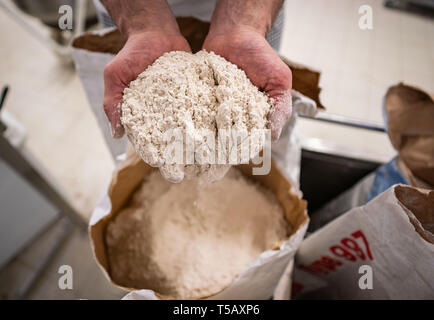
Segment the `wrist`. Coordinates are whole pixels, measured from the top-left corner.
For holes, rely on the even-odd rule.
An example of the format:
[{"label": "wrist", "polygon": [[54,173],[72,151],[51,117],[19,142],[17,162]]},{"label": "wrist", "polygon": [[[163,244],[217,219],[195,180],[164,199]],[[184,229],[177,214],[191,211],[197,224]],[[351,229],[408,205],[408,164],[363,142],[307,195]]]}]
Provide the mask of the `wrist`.
[{"label": "wrist", "polygon": [[137,22],[133,20],[136,18],[130,18],[127,23],[123,23],[121,18],[117,24],[119,29],[127,38],[139,36],[143,35],[156,34],[163,34],[166,36],[177,36],[181,35],[180,31],[175,21],[173,24],[171,23],[162,24],[157,21],[150,19],[143,20],[138,17]]},{"label": "wrist", "polygon": [[161,21],[153,21],[152,19],[148,19],[145,21],[139,18],[139,23],[133,23],[135,22],[130,20],[123,28],[121,22],[119,28],[122,33],[129,38],[133,36],[137,36],[151,34],[161,34],[168,37],[181,36],[181,33],[175,20],[171,23],[161,24]]},{"label": "wrist", "polygon": [[219,37],[223,36],[227,38],[235,38],[240,35],[245,34],[250,34],[254,33],[264,38],[267,32],[264,28],[259,28],[249,25],[239,24],[235,24],[230,26],[226,25],[225,27],[217,27],[213,28],[211,27],[209,32],[207,36],[207,38],[211,38],[221,36]]},{"label": "wrist", "polygon": [[236,33],[249,32],[254,32],[264,37],[265,37],[271,27],[271,19],[257,19],[257,21],[252,20],[250,21],[245,21],[249,19],[231,19],[230,17],[220,18],[216,17],[216,18],[212,20],[209,32],[209,34],[214,35],[232,34]]},{"label": "wrist", "polygon": [[265,37],[268,32],[271,28],[274,20],[281,7],[283,0],[219,0],[213,15],[211,22],[210,33],[219,34],[235,31],[244,30],[253,31]]},{"label": "wrist", "polygon": [[129,29],[128,31],[122,32],[122,33],[126,35],[127,39],[145,39],[151,37],[157,37],[161,39],[159,40],[163,40],[175,37],[182,37],[182,34],[178,31],[180,30],[170,30],[163,28],[138,28],[134,29]]},{"label": "wrist", "polygon": [[181,33],[176,33],[176,32],[169,34],[162,30],[141,30],[143,31],[131,32],[127,38],[127,45],[135,47],[136,46],[143,47],[147,47],[151,51],[159,51],[163,50],[164,52],[175,51],[185,51],[190,52],[191,50],[187,40],[183,37]]},{"label": "wrist", "polygon": [[102,2],[108,11],[121,33],[128,37],[137,34],[156,32],[164,33],[168,35],[174,35],[180,33],[177,23],[166,1],[167,0],[139,1],[104,0]]}]

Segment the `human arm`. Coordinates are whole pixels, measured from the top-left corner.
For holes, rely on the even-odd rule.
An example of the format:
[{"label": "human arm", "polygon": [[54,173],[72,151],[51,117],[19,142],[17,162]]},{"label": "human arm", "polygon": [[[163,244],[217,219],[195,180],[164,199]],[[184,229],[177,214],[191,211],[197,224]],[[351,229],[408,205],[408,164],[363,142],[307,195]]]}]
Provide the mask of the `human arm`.
[{"label": "human arm", "polygon": [[104,109],[111,125],[113,137],[118,138],[123,137],[124,129],[120,121],[121,113],[120,107],[124,88],[159,57],[166,52],[178,50],[183,51],[191,51],[187,42],[181,34],[175,19],[168,5],[165,0],[131,0],[127,1],[115,0],[101,0],[121,32],[127,39],[126,44],[113,60],[108,63],[104,70]]},{"label": "human arm", "polygon": [[219,0],[212,18],[210,30],[202,48],[212,51],[224,57],[245,71],[251,82],[274,99],[274,105],[269,116],[271,133],[273,141],[277,140],[283,126],[291,114],[291,98],[292,76],[291,71],[267,42],[265,37],[270,29],[283,1],[279,0]]}]

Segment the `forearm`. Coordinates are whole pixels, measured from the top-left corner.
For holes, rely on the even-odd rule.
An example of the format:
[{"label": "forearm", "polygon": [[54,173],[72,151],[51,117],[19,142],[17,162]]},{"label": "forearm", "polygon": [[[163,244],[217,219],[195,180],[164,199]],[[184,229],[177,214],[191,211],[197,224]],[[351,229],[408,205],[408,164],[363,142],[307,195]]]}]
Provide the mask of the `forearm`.
[{"label": "forearm", "polygon": [[210,32],[220,33],[224,33],[240,27],[247,27],[265,36],[270,29],[281,7],[284,0],[219,0],[217,4],[212,18]]},{"label": "forearm", "polygon": [[128,36],[139,33],[157,31],[162,31],[169,34],[175,34],[179,33],[179,29],[175,19],[166,1],[167,0],[102,0],[102,2],[108,11],[114,21],[122,33]]}]

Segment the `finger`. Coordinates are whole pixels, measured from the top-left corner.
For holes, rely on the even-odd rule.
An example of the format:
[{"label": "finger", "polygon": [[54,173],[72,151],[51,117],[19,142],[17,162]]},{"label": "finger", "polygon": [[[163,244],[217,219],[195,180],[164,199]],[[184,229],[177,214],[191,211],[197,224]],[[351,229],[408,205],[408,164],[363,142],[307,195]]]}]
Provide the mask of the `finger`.
[{"label": "finger", "polygon": [[116,104],[112,103],[109,107],[104,106],[104,110],[106,110],[106,114],[108,118],[110,123],[111,133],[112,137],[117,139],[121,138],[124,134],[124,127],[122,126],[121,119],[121,102],[120,102]]},{"label": "finger", "polygon": [[115,75],[111,70],[110,64],[104,69],[104,100],[103,104],[104,110],[108,119],[110,123],[112,138],[121,138],[124,133],[124,129],[121,123],[121,105],[123,93],[124,85],[117,79]]},{"label": "finger", "polygon": [[124,133],[124,129],[121,123],[121,101],[117,99],[115,100],[114,100],[110,97],[106,97],[108,98],[104,98],[104,105],[103,105],[105,113],[109,121],[111,130],[111,134],[113,138],[120,138],[122,137]]},{"label": "finger", "polygon": [[283,127],[289,118],[291,114],[292,110],[292,102],[291,95],[289,89],[276,97],[274,97],[274,101],[273,106],[270,112],[269,119],[270,123],[269,127],[271,130],[271,138],[273,142],[278,140],[280,136]]}]

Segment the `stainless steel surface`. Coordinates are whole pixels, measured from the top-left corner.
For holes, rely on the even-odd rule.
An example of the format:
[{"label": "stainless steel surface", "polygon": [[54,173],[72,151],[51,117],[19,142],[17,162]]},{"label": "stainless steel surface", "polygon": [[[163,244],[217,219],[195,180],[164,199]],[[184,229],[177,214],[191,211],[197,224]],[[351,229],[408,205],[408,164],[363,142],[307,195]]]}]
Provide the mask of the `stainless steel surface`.
[{"label": "stainless steel surface", "polygon": [[417,5],[423,7],[434,9],[434,0],[385,0],[385,5],[389,7],[393,7],[405,9],[410,5],[412,4]]},{"label": "stainless steel surface", "polygon": [[345,126],[370,130],[380,132],[386,132],[386,130],[382,124],[360,120],[339,115],[332,114],[323,112],[319,112],[315,117],[311,117],[302,115],[298,115],[302,118],[305,118],[313,120],[325,122],[332,123]]},{"label": "stainless steel surface", "polygon": [[[368,157],[356,151],[346,150],[342,150],[342,147],[334,146],[332,142],[325,143],[321,140],[312,138],[304,141],[302,153],[301,168],[300,186],[305,198],[308,200],[309,212],[313,212],[332,199],[355,184],[362,178],[375,170],[376,168],[390,159],[381,159],[378,157]],[[301,117],[350,127],[379,132],[386,132],[385,128],[381,124],[369,122],[337,115],[321,112],[315,117],[300,116]]]},{"label": "stainless steel surface", "polygon": [[1,109],[2,108],[4,103],[9,90],[9,87],[8,86],[4,86],[2,90],[2,92],[0,98],[0,111]]},{"label": "stainless steel surface", "polygon": [[304,198],[308,201],[308,209],[310,214],[343,192],[351,187],[367,175],[376,170],[382,163],[363,160],[355,158],[345,157],[333,154],[322,152],[314,152],[303,149],[302,152],[300,182],[300,188],[303,193]]},{"label": "stainless steel surface", "polygon": [[47,176],[43,176],[39,170],[33,166],[32,162],[27,159],[30,155],[24,155],[22,151],[17,151],[1,133],[0,136],[0,157],[13,168],[31,185],[51,203],[60,210],[60,213],[66,215],[84,231],[87,231],[87,223],[77,211],[65,200],[65,196],[58,192],[54,182]]},{"label": "stainless steel surface", "polygon": [[427,18],[434,19],[434,0],[385,0],[384,3],[385,7],[405,11],[414,14],[422,16]]},{"label": "stainless steel surface", "polygon": [[14,257],[43,233],[47,228],[50,225],[59,218],[58,210],[40,194],[12,168],[0,158],[0,202],[1,206],[0,213],[0,269],[11,261]]}]

